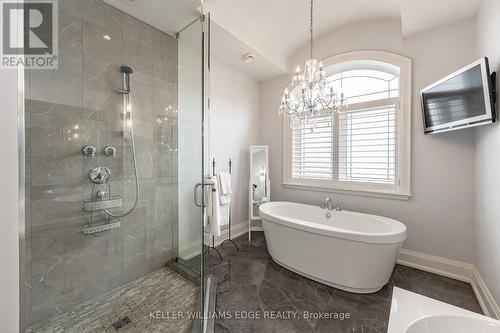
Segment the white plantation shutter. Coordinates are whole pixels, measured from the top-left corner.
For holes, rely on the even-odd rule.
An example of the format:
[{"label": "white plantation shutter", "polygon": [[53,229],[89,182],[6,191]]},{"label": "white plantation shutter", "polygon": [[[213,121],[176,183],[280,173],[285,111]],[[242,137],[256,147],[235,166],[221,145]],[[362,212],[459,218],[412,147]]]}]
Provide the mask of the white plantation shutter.
[{"label": "white plantation shutter", "polygon": [[328,116],[313,117],[306,119],[297,118],[292,120],[291,128],[292,134],[292,178],[301,179],[333,180],[334,174],[334,142],[333,138],[334,132],[332,115]]},{"label": "white plantation shutter", "polygon": [[[326,180],[348,182],[360,182],[386,184],[394,184],[396,176],[396,105],[363,110],[358,110],[341,113],[338,117],[328,116],[323,116],[305,119],[296,119],[292,121],[292,178],[301,179]],[[338,126],[334,126],[336,121],[338,122]]]},{"label": "white plantation shutter", "polygon": [[394,184],[396,175],[396,105],[391,105],[386,107],[376,108],[365,110],[342,113],[339,117],[338,138],[339,146],[338,151],[339,161],[338,165],[339,169],[339,181],[362,182],[386,184]]}]

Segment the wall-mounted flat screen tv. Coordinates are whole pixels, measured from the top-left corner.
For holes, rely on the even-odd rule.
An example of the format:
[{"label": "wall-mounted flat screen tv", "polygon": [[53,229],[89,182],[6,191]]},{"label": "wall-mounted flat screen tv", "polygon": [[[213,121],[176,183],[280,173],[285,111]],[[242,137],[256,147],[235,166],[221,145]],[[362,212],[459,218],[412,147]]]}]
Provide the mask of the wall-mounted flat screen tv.
[{"label": "wall-mounted flat screen tv", "polygon": [[488,58],[481,58],[475,62],[451,74],[439,81],[423,89],[421,92],[425,134],[435,133],[482,125],[495,122],[496,118],[495,111],[495,75],[490,74],[488,62]]}]

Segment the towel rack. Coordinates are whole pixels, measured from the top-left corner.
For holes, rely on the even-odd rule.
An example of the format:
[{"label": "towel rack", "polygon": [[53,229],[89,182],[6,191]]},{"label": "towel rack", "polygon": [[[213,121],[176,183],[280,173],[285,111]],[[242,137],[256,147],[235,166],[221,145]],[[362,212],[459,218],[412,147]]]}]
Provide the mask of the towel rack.
[{"label": "towel rack", "polygon": [[[229,242],[233,244],[238,252],[239,252],[239,248],[235,242],[231,239],[231,233],[232,227],[231,229],[231,224],[232,216],[231,218],[232,212],[232,198],[229,204],[229,210],[228,229],[228,238],[224,240],[221,244],[222,247],[226,242]],[[228,165],[228,171],[231,176],[232,174],[232,160],[230,157]],[[213,172],[215,176],[215,157],[213,160]]]},{"label": "towel rack", "polygon": [[[232,207],[232,199],[229,205],[229,209],[228,232],[228,238],[223,241],[222,240],[221,246],[228,242],[232,243],[235,246],[237,254],[239,252],[239,248],[235,242],[231,239],[231,233],[232,229],[231,224],[232,217],[231,219]],[[216,251],[222,262],[223,258],[220,252],[215,247],[215,235],[212,235],[212,244],[208,246],[205,252],[206,253],[212,250]],[[213,158],[212,163],[212,175],[216,177],[216,160],[217,159]],[[232,160],[230,157],[228,165],[228,171],[231,176],[232,172]]]}]

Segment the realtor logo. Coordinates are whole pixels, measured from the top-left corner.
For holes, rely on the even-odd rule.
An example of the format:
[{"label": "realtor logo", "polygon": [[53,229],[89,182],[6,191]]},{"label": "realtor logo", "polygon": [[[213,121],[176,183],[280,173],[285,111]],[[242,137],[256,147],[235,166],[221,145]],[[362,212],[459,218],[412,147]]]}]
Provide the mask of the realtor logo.
[{"label": "realtor logo", "polygon": [[57,1],[43,0],[37,1],[23,2],[2,0],[0,3],[0,16],[2,20],[1,27],[1,58],[0,67],[15,67],[21,64],[26,67],[33,68],[52,69],[57,68],[58,34],[58,18]]}]

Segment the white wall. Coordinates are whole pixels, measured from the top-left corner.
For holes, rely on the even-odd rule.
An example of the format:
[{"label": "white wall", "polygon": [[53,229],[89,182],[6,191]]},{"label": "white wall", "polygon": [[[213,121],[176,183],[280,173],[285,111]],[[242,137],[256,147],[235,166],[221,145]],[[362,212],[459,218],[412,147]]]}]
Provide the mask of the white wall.
[{"label": "white wall", "polygon": [[0,283],[0,320],[2,332],[14,333],[19,331],[19,228],[19,209],[18,156],[17,109],[17,70],[0,69],[0,101],[2,117],[0,124],[0,140],[3,144],[2,151],[2,163],[0,163],[0,183],[2,187],[0,194],[0,246],[0,263],[3,268]]},{"label": "white wall", "polygon": [[[476,129],[476,214],[475,237],[476,265],[498,304],[500,304],[500,207],[498,202],[500,195],[500,131],[499,124],[487,126]],[[489,57],[491,70],[500,72],[500,0],[485,0],[478,16],[479,55]],[[500,106],[497,101],[497,108]]]},{"label": "white wall", "polygon": [[248,221],[248,202],[249,164],[249,146],[259,144],[260,115],[259,111],[260,103],[258,83],[237,71],[216,60],[212,60],[210,93],[211,99],[211,157],[216,157],[217,171],[227,171],[229,157],[233,160],[232,190],[233,194],[232,201],[232,225]]},{"label": "white wall", "polygon": [[[320,59],[354,50],[383,50],[403,55],[413,60],[412,158],[412,191],[414,195],[409,201],[375,198],[286,189],[282,188],[282,128],[278,110],[282,92],[288,81],[287,76],[264,82],[261,86],[262,143],[270,145],[270,166],[272,201],[283,200],[315,204],[325,197],[330,196],[343,203],[346,209],[396,218],[408,226],[408,238],[403,247],[409,249],[467,262],[474,260],[472,235],[474,198],[474,130],[464,130],[441,135],[424,136],[423,132],[419,96],[420,89],[476,59],[476,20],[465,21],[403,39],[401,35],[401,24],[399,20],[386,20],[354,24],[319,37],[315,44],[316,57]],[[292,58],[291,64],[302,64],[307,55],[307,48]]]}]

